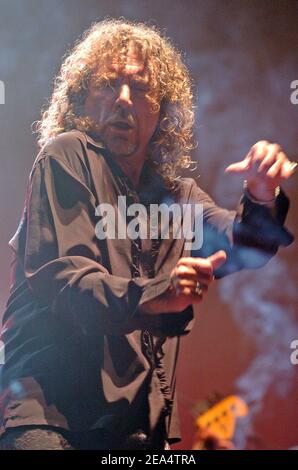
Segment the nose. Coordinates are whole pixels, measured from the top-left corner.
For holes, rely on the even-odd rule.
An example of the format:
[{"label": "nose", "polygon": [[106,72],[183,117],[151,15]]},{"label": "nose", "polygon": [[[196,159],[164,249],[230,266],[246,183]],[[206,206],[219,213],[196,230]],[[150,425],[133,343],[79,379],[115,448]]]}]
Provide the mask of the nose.
[{"label": "nose", "polygon": [[119,87],[119,91],[118,96],[116,102],[125,106],[132,106],[131,94],[131,90],[129,84],[125,83]]}]

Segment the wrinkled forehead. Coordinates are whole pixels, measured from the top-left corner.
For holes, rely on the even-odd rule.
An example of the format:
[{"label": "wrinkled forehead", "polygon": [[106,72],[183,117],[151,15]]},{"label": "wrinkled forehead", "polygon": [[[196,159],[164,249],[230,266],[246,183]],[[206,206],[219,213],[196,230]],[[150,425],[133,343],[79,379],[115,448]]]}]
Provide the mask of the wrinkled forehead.
[{"label": "wrinkled forehead", "polygon": [[118,74],[135,75],[145,76],[149,78],[149,71],[148,66],[147,55],[143,48],[139,45],[132,42],[124,46],[118,47],[110,48],[105,56],[101,58],[99,66],[99,71],[106,72],[113,72]]},{"label": "wrinkled forehead", "polygon": [[144,76],[146,73],[146,67],[143,59],[138,54],[130,53],[132,54],[127,54],[127,56],[121,60],[115,57],[111,58],[107,64],[107,67],[113,72],[121,74],[130,75],[139,75]]}]

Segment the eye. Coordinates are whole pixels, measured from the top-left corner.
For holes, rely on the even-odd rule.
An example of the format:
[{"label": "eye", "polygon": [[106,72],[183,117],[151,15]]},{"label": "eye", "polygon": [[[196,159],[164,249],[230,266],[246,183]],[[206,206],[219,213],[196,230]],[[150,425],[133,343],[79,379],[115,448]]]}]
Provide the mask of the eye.
[{"label": "eye", "polygon": [[108,82],[108,86],[110,86],[110,88],[115,89],[120,86],[120,80],[114,79],[110,79]]},{"label": "eye", "polygon": [[149,91],[149,87],[148,87],[144,85],[140,86],[140,85],[136,87],[137,91],[144,93],[147,93]]},{"label": "eye", "polygon": [[118,80],[114,79],[102,78],[95,83],[95,86],[98,91],[106,91],[104,92],[115,91],[118,85],[119,85]]},{"label": "eye", "polygon": [[135,82],[131,85],[133,89],[134,90],[140,93],[147,93],[149,91],[149,87],[148,84],[140,82]]}]

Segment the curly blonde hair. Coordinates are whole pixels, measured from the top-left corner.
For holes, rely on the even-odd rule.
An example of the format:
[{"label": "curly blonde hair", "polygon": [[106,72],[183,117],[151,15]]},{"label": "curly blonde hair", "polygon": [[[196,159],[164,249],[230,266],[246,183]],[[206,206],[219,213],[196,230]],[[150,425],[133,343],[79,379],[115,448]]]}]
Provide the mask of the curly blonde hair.
[{"label": "curly blonde hair", "polygon": [[89,28],[66,56],[63,62],[59,73],[54,80],[54,87],[51,99],[47,108],[42,110],[41,120],[37,122],[38,143],[42,148],[49,139],[63,132],[76,129],[86,132],[91,130],[92,124],[90,120],[83,112],[84,105],[88,92],[90,81],[95,79],[99,82],[106,79],[107,65],[111,59],[116,60],[119,64],[124,63],[128,48],[132,44],[139,52],[149,73],[150,79],[150,90],[145,94],[152,104],[152,110],[159,110],[160,114],[157,128],[149,144],[148,157],[166,181],[173,183],[178,173],[178,169],[190,167],[191,159],[187,154],[193,147],[193,133],[194,113],[192,85],[189,73],[183,62],[180,54],[167,39],[155,27],[122,19],[107,19],[96,23]]}]

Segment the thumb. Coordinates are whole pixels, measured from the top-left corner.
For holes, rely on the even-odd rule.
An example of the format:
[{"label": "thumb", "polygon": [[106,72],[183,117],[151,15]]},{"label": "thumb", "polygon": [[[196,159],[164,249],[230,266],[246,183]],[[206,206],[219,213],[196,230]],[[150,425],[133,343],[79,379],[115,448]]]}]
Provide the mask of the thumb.
[{"label": "thumb", "polygon": [[225,251],[221,250],[219,250],[212,255],[207,258],[211,264],[213,269],[213,271],[217,269],[223,265],[226,261],[227,259],[227,255]]},{"label": "thumb", "polygon": [[226,166],[225,172],[228,173],[242,173],[247,171],[250,167],[250,160],[248,159],[244,159],[244,160],[231,164],[227,167]]}]

